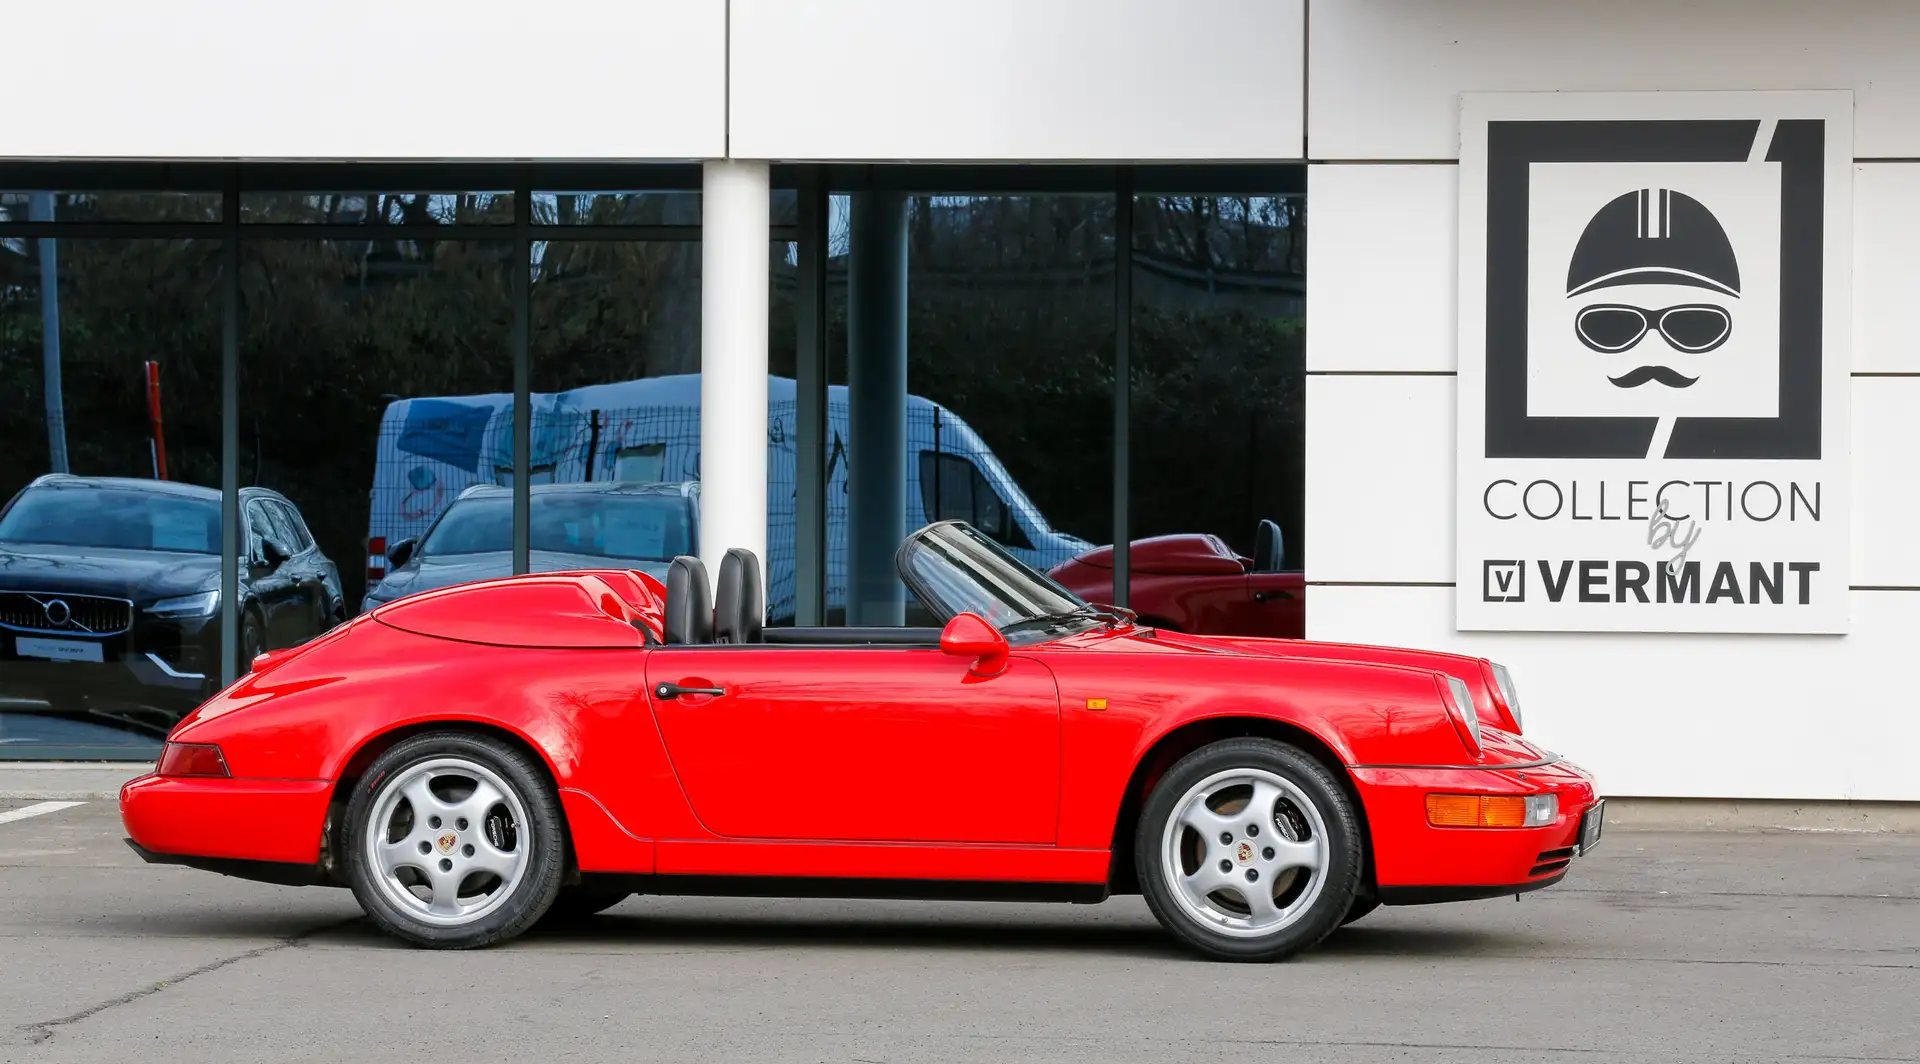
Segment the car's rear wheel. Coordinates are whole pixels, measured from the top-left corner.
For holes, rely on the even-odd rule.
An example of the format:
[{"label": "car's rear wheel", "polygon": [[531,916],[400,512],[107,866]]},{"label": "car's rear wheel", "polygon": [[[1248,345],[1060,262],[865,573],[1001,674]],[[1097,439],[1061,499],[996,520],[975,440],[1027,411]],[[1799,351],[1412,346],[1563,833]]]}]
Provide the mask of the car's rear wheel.
[{"label": "car's rear wheel", "polygon": [[564,816],[541,767],[525,754],[497,740],[465,733],[433,733],[406,739],[379,757],[362,777],[347,807],[345,853],[350,885],[363,908],[383,930],[411,944],[431,948],[475,948],[513,938],[539,919],[556,898],[565,862]]},{"label": "car's rear wheel", "polygon": [[1277,961],[1319,943],[1340,924],[1354,903],[1361,865],[1361,831],[1347,793],[1323,765],[1297,748],[1269,739],[1241,738],[1213,743],[1184,757],[1156,784],[1143,809],[1135,844],[1137,872],[1145,898],[1158,921],[1186,944],[1217,960]]}]

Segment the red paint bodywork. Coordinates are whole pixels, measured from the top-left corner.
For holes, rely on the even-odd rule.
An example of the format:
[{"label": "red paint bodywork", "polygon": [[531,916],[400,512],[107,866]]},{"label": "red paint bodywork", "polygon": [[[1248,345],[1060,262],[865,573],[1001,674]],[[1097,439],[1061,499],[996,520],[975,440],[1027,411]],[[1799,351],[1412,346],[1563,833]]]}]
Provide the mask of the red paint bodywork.
[{"label": "red paint bodywork", "polygon": [[[1304,638],[1305,581],[1301,570],[1255,571],[1252,560],[1236,554],[1219,537],[1203,534],[1179,534],[1136,540],[1129,545],[1128,606],[1148,624],[1186,633],[1222,634],[1295,639]],[[1103,545],[1057,565],[1048,575],[1085,600],[1105,603],[1113,599],[1113,549]]]},{"label": "red paint bodywork", "polygon": [[[1591,778],[1519,736],[1481,659],[1382,648],[1104,628],[1014,649],[994,670],[975,671],[973,658],[932,648],[768,645],[659,646],[664,588],[641,573],[596,572],[531,575],[427,592],[384,606],[292,651],[276,654],[179,723],[173,741],[218,744],[233,778],[141,777],[122,790],[123,821],[133,842],[159,855],[323,865],[323,837],[355,774],[400,735],[436,728],[481,729],[519,742],[542,758],[558,790],[581,871],[667,875],[808,877],[1103,885],[1116,880],[1115,843],[1131,835],[1126,806],[1200,733],[1279,733],[1319,753],[1346,777],[1364,815],[1379,886],[1514,885],[1548,877],[1534,872],[1540,853],[1573,844],[1581,813],[1596,800]],[[1425,793],[1560,794],[1560,821],[1529,829],[1437,829],[1425,823]],[[1471,751],[1446,709],[1446,674],[1466,679],[1482,721],[1482,750]],[[655,699],[659,683],[724,688],[726,695]]]}]

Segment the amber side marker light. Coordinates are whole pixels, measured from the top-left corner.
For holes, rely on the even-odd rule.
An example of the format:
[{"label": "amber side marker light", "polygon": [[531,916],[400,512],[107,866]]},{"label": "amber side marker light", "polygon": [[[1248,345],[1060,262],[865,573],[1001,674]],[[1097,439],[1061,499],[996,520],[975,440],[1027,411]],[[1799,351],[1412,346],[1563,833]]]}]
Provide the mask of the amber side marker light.
[{"label": "amber side marker light", "polygon": [[1427,819],[1430,825],[1440,827],[1470,827],[1515,828],[1541,826],[1554,822],[1558,814],[1556,795],[1504,796],[1429,794],[1426,798]]},{"label": "amber side marker light", "polygon": [[158,763],[157,774],[164,777],[231,777],[221,750],[217,745],[168,742],[164,746]]}]

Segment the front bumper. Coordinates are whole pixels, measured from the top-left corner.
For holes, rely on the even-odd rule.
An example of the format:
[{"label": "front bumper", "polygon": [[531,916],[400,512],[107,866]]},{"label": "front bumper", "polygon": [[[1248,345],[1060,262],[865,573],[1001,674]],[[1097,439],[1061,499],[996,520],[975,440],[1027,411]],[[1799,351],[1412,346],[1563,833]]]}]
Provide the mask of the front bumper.
[{"label": "front bumper", "polygon": [[179,859],[167,862],[207,867],[206,861],[264,862],[317,867],[333,784],[329,781],[169,777],[147,774],[125,784],[120,793],[121,817],[130,842],[150,862],[162,857]]},{"label": "front bumper", "polygon": [[[1566,874],[1579,851],[1583,815],[1599,801],[1590,775],[1568,761],[1519,768],[1367,767],[1353,769],[1373,838],[1374,879],[1384,904],[1401,904],[1505,896],[1552,885]],[[1427,822],[1426,796],[1431,793],[1502,795],[1556,794],[1559,814],[1553,823],[1531,828],[1476,828],[1434,827]]]}]

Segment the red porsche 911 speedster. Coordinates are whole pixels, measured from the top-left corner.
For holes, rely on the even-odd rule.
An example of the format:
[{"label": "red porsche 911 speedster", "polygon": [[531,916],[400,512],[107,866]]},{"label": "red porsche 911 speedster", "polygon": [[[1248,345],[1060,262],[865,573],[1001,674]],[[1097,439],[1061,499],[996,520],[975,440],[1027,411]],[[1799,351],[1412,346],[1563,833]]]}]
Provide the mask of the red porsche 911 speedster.
[{"label": "red porsche 911 speedster", "polygon": [[277,883],[346,885],[381,928],[419,947],[472,948],[510,939],[538,921],[597,913],[632,893],[1096,901],[1139,892],[1168,931],[1207,956],[1268,961],[1299,952],[1376,907],[1510,895],[1554,884],[1599,838],[1602,809],[1589,774],[1524,740],[1513,686],[1504,669],[1479,658],[1360,646],[1170,634],[1075,597],[962,522],[937,522],[909,536],[896,555],[901,579],[944,628],[765,628],[758,561],[744,549],[727,553],[711,595],[699,560],[676,558],[665,582],[624,570],[540,574],[457,586],[390,603],[300,647],[272,652],[173,730],[155,773],[127,783],[120,797],[128,841],[143,858]]}]

